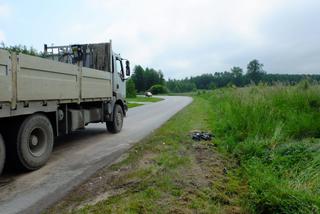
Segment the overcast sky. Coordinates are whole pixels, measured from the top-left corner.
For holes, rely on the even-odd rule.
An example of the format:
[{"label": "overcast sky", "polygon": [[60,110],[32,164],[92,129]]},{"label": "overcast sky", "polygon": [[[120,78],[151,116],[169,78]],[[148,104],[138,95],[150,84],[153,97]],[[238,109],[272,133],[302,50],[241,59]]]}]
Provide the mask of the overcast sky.
[{"label": "overcast sky", "polygon": [[43,50],[43,43],[59,45],[101,42],[112,40],[114,50],[123,56],[130,59],[132,64],[139,64],[145,67],[151,67],[162,70],[167,78],[182,78],[205,73],[212,73],[228,70],[233,66],[239,66],[245,69],[249,61],[256,58],[265,65],[265,70],[269,73],[320,73],[320,0],[314,0],[147,0],[73,0],[37,1],[33,0],[23,1],[13,0],[9,1],[0,0],[0,40],[9,45],[22,44]]}]

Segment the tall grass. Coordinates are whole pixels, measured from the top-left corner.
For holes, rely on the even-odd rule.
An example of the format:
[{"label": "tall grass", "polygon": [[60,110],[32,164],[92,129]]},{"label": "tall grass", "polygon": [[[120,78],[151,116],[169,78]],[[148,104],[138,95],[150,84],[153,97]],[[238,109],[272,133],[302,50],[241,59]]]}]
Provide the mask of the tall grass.
[{"label": "tall grass", "polygon": [[217,137],[217,143],[221,149],[231,154],[239,160],[240,171],[249,188],[244,201],[250,211],[254,213],[320,213],[320,207],[320,86],[316,85],[311,86],[305,82],[297,86],[256,86],[240,89],[229,88],[214,91],[209,98],[214,111],[213,129]]}]

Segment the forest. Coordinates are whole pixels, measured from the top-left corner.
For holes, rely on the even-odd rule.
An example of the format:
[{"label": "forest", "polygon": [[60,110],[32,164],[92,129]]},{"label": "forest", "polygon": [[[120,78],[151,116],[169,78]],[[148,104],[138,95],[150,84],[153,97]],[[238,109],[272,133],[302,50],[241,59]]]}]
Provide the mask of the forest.
[{"label": "forest", "polygon": [[262,84],[269,85],[275,85],[279,83],[286,85],[294,85],[298,83],[302,80],[306,79],[312,82],[320,82],[320,75],[316,74],[309,75],[307,74],[276,74],[268,73],[263,69],[264,65],[255,59],[248,63],[246,70],[236,66],[232,67],[229,71],[208,73],[197,76],[184,78],[179,80],[175,79],[171,79],[165,80],[162,71],[151,68],[144,68],[139,65],[134,67],[134,73],[127,83],[127,92],[128,96],[136,96],[133,94],[149,91],[154,92],[152,86],[156,86],[157,88],[162,87],[161,92],[165,93],[169,92],[176,93],[181,93],[199,90],[211,90],[226,87],[244,87],[250,85]]}]

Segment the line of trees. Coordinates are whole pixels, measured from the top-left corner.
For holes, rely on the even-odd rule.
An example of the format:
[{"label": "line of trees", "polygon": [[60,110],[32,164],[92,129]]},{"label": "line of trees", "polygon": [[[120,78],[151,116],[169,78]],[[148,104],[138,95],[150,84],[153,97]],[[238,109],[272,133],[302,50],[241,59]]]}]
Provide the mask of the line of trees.
[{"label": "line of trees", "polygon": [[13,52],[26,54],[34,56],[39,56],[39,57],[43,56],[43,54],[42,52],[38,52],[35,48],[32,47],[28,48],[28,47],[24,45],[20,45],[8,46],[4,44],[6,43],[2,42],[0,44],[0,48],[3,49],[10,51],[8,52]]},{"label": "line of trees", "polygon": [[320,75],[311,75],[289,74],[268,74],[263,70],[264,65],[255,59],[248,63],[245,74],[242,68],[236,66],[231,68],[230,71],[218,72],[196,76],[179,80],[174,79],[164,80],[163,72],[150,68],[145,69],[141,66],[135,66],[134,73],[127,83],[127,93],[130,96],[135,96],[136,92],[140,92],[149,91],[155,85],[164,87],[164,91],[167,91],[175,93],[181,93],[185,92],[196,91],[197,89],[206,90],[230,86],[243,87],[250,84],[257,84],[261,82],[270,85],[277,83],[281,83],[289,85],[293,85],[298,83],[304,79],[311,79],[309,80],[320,82]]},{"label": "line of trees", "polygon": [[170,92],[177,92],[175,93],[188,92],[193,91],[198,89],[202,89],[206,90],[224,87],[233,85],[238,87],[242,87],[251,84],[257,84],[260,82],[271,85],[279,82],[284,84],[293,85],[299,82],[304,79],[309,79],[315,81],[320,82],[320,75],[311,75],[289,74],[268,74],[264,71],[262,63],[255,59],[250,62],[247,66],[247,70],[245,74],[242,68],[238,67],[232,67],[230,71],[220,72],[216,72],[213,74],[203,74],[198,76],[187,78],[180,80],[170,79],[165,83]]}]

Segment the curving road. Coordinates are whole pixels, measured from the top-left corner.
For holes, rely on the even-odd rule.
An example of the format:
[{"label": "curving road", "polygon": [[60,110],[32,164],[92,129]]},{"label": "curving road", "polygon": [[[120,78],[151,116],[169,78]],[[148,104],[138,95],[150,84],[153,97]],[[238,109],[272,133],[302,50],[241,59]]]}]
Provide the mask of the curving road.
[{"label": "curving road", "polygon": [[0,188],[0,213],[10,214],[11,213],[39,213],[39,212],[58,200],[74,187],[81,183],[102,167],[109,165],[118,158],[134,144],[142,139],[159,127],[180,110],[193,101],[190,97],[166,96],[165,100],[130,109],[124,123],[123,130],[118,134],[111,134],[106,132],[105,124],[94,124],[90,125],[84,130],[75,132],[74,134],[56,139],[54,151],[47,165],[39,170],[30,173],[20,174],[7,172],[4,176],[4,178],[11,180]]}]

